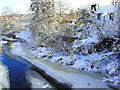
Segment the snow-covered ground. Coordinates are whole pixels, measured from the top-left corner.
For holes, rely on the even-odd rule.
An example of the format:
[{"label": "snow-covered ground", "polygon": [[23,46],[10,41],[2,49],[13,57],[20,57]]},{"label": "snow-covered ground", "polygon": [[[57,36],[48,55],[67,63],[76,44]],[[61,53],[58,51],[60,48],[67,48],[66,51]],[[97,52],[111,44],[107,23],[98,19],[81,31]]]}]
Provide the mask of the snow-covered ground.
[{"label": "snow-covered ground", "polygon": [[9,41],[9,40],[12,41],[17,41],[17,39],[9,38],[6,36],[2,36],[2,39]]},{"label": "snow-covered ground", "polygon": [[27,73],[27,79],[30,83],[31,84],[31,88],[54,88],[51,84],[44,79],[40,74],[35,71],[30,71],[32,70],[28,71],[27,71],[26,75]]},{"label": "snow-covered ground", "polygon": [[54,53],[48,50],[46,50],[48,49],[44,47],[40,47],[35,50],[33,48],[33,52],[31,49],[30,51],[30,53],[31,51],[34,56],[34,57],[39,58],[41,58],[45,60],[48,60],[54,63],[58,63],[63,65],[67,65],[71,67],[79,70],[90,71],[97,72],[101,72],[103,74],[108,76],[110,78],[108,79],[104,79],[104,81],[109,82],[107,81],[112,82],[112,86],[118,87],[119,80],[119,76],[114,76],[115,73],[118,73],[116,71],[118,67],[117,68],[118,64],[118,59],[116,55],[118,53],[112,52],[106,51],[106,50],[99,52],[87,55],[82,55],[74,54],[70,56],[64,56],[59,53],[53,54]]},{"label": "snow-covered ground", "polygon": [[16,55],[20,56],[24,58],[28,61],[45,71],[46,73],[47,74],[53,77],[60,82],[65,83],[67,83],[71,85],[73,89],[74,88],[108,88],[108,87],[105,82],[102,81],[102,80],[104,76],[100,75],[102,74],[91,72],[86,72],[77,70],[72,68],[67,68],[69,67],[65,66],[59,64],[53,63],[47,60],[45,60],[34,58],[34,56],[30,53],[28,51],[27,47],[23,47],[26,45],[22,44],[15,44],[16,43],[12,44],[12,46],[15,45],[14,46],[11,50],[11,54],[12,52],[15,56]]},{"label": "snow-covered ground", "polygon": [[0,90],[3,88],[10,88],[10,84],[8,74],[8,70],[6,66],[1,63],[0,64]]},{"label": "snow-covered ground", "polygon": [[[91,26],[83,31],[79,32],[78,31],[76,37],[80,37],[83,39],[79,40],[80,39],[75,40],[72,44],[73,51],[78,52],[80,53],[78,54],[72,54],[68,56],[65,56],[60,53],[60,52],[58,53],[48,50],[48,48],[44,47],[38,47],[30,49],[29,51],[33,56],[33,57],[37,58],[41,58],[44,60],[48,60],[54,63],[58,63],[64,65],[70,66],[70,68],[75,68],[75,69],[87,71],[100,72],[105,75],[106,75],[111,79],[104,79],[104,81],[109,81],[114,85],[112,86],[118,87],[118,82],[120,81],[116,78],[119,78],[117,70],[118,63],[118,59],[116,55],[114,55],[118,53],[117,51],[117,53],[113,51],[113,52],[110,51],[104,48],[104,50],[97,52],[94,52],[94,50],[95,49],[94,46],[100,43],[103,39],[104,38],[108,37],[117,39],[115,38],[118,34],[116,30],[116,28],[113,22],[105,22],[107,23],[103,25],[101,22],[97,21],[95,25],[89,25]],[[31,45],[35,44],[31,37],[32,37],[30,30],[25,30],[18,34],[16,34],[16,36],[25,40],[30,45]],[[12,49],[12,53],[15,54],[19,54],[17,55],[23,54],[19,52],[17,53],[15,52],[20,50],[18,49]],[[17,45],[16,46],[16,47],[22,49],[22,48]],[[83,48],[81,50],[81,52],[79,52],[79,48]],[[89,50],[90,51],[95,53],[93,53],[89,54]],[[22,51],[24,55],[26,53]],[[113,76],[116,74],[117,73],[117,76]],[[116,51],[116,46],[115,49]],[[26,36],[23,36],[24,35]],[[118,47],[119,49],[119,46]]]},{"label": "snow-covered ground", "polygon": [[27,43],[30,43],[32,39],[32,34],[29,29],[25,30],[24,30],[19,33],[16,34],[16,37],[19,38],[23,39],[27,41]]}]

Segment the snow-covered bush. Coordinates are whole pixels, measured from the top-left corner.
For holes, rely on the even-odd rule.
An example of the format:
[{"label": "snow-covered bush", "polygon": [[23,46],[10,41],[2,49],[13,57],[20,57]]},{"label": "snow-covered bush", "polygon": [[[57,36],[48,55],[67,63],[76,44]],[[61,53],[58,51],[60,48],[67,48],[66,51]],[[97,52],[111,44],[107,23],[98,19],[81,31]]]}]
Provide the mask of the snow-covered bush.
[{"label": "snow-covered bush", "polygon": [[36,41],[36,44],[45,44],[43,43],[49,41],[50,38],[52,33],[57,31],[55,29],[57,25],[54,11],[54,1],[52,0],[32,0],[32,3],[30,7],[32,9],[30,10],[34,12],[33,16],[34,15],[33,19],[31,20],[30,29],[32,31],[32,35],[33,35]]},{"label": "snow-covered bush", "polygon": [[[53,7],[46,9],[46,7],[47,3],[42,1],[39,2],[35,0],[33,0],[32,6],[31,7],[35,14],[34,20],[31,23],[30,29],[32,30],[32,33],[36,40],[36,46],[32,47],[33,48],[29,51],[33,53],[36,58],[43,58],[51,60],[52,62],[56,62],[61,64],[70,66],[77,69],[88,71],[100,72],[110,78],[118,77],[120,73],[119,74],[119,69],[118,64],[120,57],[119,58],[120,50],[120,45],[119,34],[117,26],[115,22],[104,22],[100,21],[95,18],[95,15],[88,11],[83,9],[82,10],[78,9],[78,13],[82,13],[83,16],[78,17],[77,20],[76,24],[72,24],[68,23],[60,24],[56,23],[55,19],[54,16],[54,11]],[[52,10],[52,13],[53,17],[48,18],[44,18],[44,16],[48,17],[50,13],[47,13],[47,16],[45,12],[49,12],[46,10]],[[51,21],[52,18],[55,21],[49,22],[49,20]],[[82,20],[82,23],[77,23]],[[44,9],[46,11],[41,11]]]},{"label": "snow-covered bush", "polygon": [[68,51],[68,48],[69,42],[63,41],[64,38],[73,36],[75,35],[74,30],[74,25],[66,23],[67,24],[58,24],[57,21],[56,16],[57,16],[55,12],[54,11],[54,1],[52,0],[47,0],[45,1],[43,0],[44,1],[40,0],[42,1],[37,0],[33,0],[31,5],[31,9],[34,13],[34,16],[32,22],[31,20],[30,30],[32,31],[32,35],[34,36],[36,44],[38,44],[43,45],[49,48],[54,48],[56,50],[60,51],[64,53],[65,49]]}]

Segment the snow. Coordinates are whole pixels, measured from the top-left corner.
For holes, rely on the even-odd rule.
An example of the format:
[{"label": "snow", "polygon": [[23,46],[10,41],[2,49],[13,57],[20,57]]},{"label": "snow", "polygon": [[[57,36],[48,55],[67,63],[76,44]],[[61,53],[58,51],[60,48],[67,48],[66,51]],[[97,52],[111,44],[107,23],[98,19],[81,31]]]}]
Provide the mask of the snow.
[{"label": "snow", "polygon": [[[117,84],[118,82],[115,78],[117,77],[118,79],[118,76],[114,77],[114,76],[116,73],[118,62],[118,60],[113,55],[115,52],[107,50],[106,46],[103,51],[96,51],[94,47],[95,45],[100,44],[103,39],[110,37],[110,38],[114,38],[118,36],[117,28],[115,22],[111,22],[107,21],[105,23],[101,21],[99,21],[93,18],[88,19],[93,21],[93,24],[88,23],[84,24],[82,25],[84,26],[79,25],[75,27],[76,32],[77,32],[75,37],[77,36],[79,39],[74,40],[71,47],[73,50],[72,54],[68,56],[65,56],[61,54],[61,51],[59,54],[53,51],[49,51],[50,49],[46,47],[35,47],[31,49],[26,53],[26,52],[22,46],[24,46],[24,44],[17,44],[13,43],[10,47],[12,48],[11,51],[14,55],[16,55],[20,56],[20,55],[30,62],[31,62],[37,66],[37,67],[41,68],[46,71],[46,73],[54,77],[59,81],[61,82],[65,82],[69,83],[73,85],[73,87],[83,87],[99,87],[99,85],[94,84],[99,82],[94,82],[95,78],[91,78],[90,76],[85,74],[85,75],[78,74],[79,73],[81,73],[81,71],[77,72],[78,73],[76,74],[71,71],[74,71],[74,69],[87,71],[100,72],[105,75],[109,76],[110,81],[114,80],[114,84]],[[29,29],[23,31],[18,34],[15,35],[20,38],[25,39],[27,43],[30,43],[31,42],[30,46],[36,43],[32,41],[31,43],[32,37],[31,39],[32,35]],[[107,13],[113,13],[114,11],[114,6],[112,5],[107,5],[105,6],[101,6],[97,13],[103,13],[103,15],[107,15]],[[86,83],[84,83],[89,81],[93,86],[86,85]],[[68,68],[66,70],[66,66],[65,65],[71,66]],[[37,81],[34,77],[33,80],[33,81]],[[77,19],[81,19],[84,17],[80,17]],[[81,82],[77,82],[77,80],[83,81]],[[75,50],[78,53],[74,53]],[[67,72],[72,72],[72,74]],[[113,58],[109,58],[109,56],[111,57]],[[53,63],[57,63],[57,67],[56,64]],[[41,57],[42,59],[42,60],[40,59]],[[113,77],[113,79],[110,78]],[[101,80],[100,83],[102,83]],[[58,65],[61,64],[63,65]],[[90,50],[90,54],[89,52]],[[26,56],[27,54],[27,58]],[[51,63],[52,61],[52,65]]]},{"label": "snow", "polygon": [[[109,72],[110,75],[114,73],[116,71],[117,67],[115,66],[118,66],[116,61],[112,61],[111,63],[106,66],[108,67],[106,67]],[[112,69],[111,70],[111,68],[112,68]]]},{"label": "snow", "polygon": [[30,43],[32,39],[31,36],[32,38],[32,34],[30,30],[28,29],[22,31],[21,32],[16,34],[16,37],[19,38],[23,39]]},{"label": "snow", "polygon": [[[73,65],[69,67],[80,70],[89,71],[100,72],[104,74],[107,73],[110,75],[114,74],[117,68],[116,66],[117,64],[116,59],[115,62],[112,62],[108,60],[106,61],[107,60],[103,60],[114,53],[112,52],[105,51],[107,50],[97,53],[87,54],[87,51],[83,51],[86,52],[86,55],[82,55],[82,54],[77,55],[73,54],[74,55],[68,56],[59,55],[56,53],[52,53],[54,52],[50,51],[45,47],[37,47],[39,48],[34,48],[30,50],[29,51],[30,54],[30,51],[33,56],[32,58],[42,58],[44,60],[49,60],[52,62],[53,63],[58,63],[64,65],[71,65],[69,64]],[[76,81],[78,80],[76,79],[81,80],[81,78],[73,78],[63,77],[64,76],[66,75],[70,77],[74,76],[75,77],[76,77],[76,74],[71,75],[67,75],[65,72],[61,72],[60,71],[56,72],[48,66],[46,66],[46,63],[47,61],[43,63],[43,60],[42,63],[41,64],[41,59],[32,59],[31,60],[25,57],[24,55],[26,54],[22,46],[24,46],[25,46],[24,44],[22,45],[20,43],[18,44],[14,43],[11,45],[12,49],[11,52],[16,55],[20,55],[22,56],[30,62],[46,71],[46,73],[56,78],[58,81],[65,82],[69,83],[73,85],[73,87],[78,87],[80,85],[81,85],[80,87],[93,87],[91,86],[83,86],[86,84],[84,83],[80,83],[76,84],[75,79]],[[81,40],[75,40],[73,44],[73,46],[75,49],[80,46],[85,46],[86,50],[90,47],[94,45],[91,44],[94,43],[96,44],[100,42],[99,37],[100,37],[99,32],[95,31],[96,30],[91,30],[91,27],[90,30],[90,36]],[[113,33],[114,35],[116,31],[113,28],[113,32],[112,32],[107,29],[109,27],[105,27],[103,31],[102,28],[100,32],[102,32],[104,37],[107,36],[113,36]],[[83,75],[85,76],[78,75],[77,77],[83,77],[83,79],[87,77],[87,76]],[[81,34],[81,32],[80,31],[78,34],[79,35],[78,38]],[[90,83],[92,82],[91,78],[87,78],[91,80]],[[114,81],[115,85],[117,82],[118,81]],[[49,59],[48,58],[50,56],[52,57]],[[62,74],[62,78],[60,75]],[[95,85],[94,83],[91,84]],[[108,24],[110,25],[109,22]],[[54,66],[56,65],[51,65]],[[30,57],[29,55],[28,57]],[[59,69],[61,70],[61,68]],[[63,68],[62,70],[64,70]],[[33,80],[35,80],[34,78]],[[87,82],[86,80],[85,82]],[[98,83],[97,81],[96,83]],[[97,87],[99,87],[98,85]],[[16,48],[18,49],[15,49]],[[107,62],[109,63],[106,63]],[[39,66],[40,65],[42,66]],[[94,67],[91,67],[92,66]],[[56,74],[57,73],[59,74]],[[111,78],[110,79],[111,81]]]},{"label": "snow", "polygon": [[114,7],[115,9],[114,5],[107,5],[103,6],[100,6],[98,10],[97,9],[97,13],[106,13],[104,12],[110,13],[114,13]]},{"label": "snow", "polygon": [[3,88],[9,88],[11,86],[9,84],[8,71],[7,67],[1,63],[0,64],[0,90]]},{"label": "snow", "polygon": [[104,78],[103,79],[104,82],[108,82],[113,83],[114,87],[120,88],[120,86],[118,86],[120,81],[120,76],[115,76],[112,78],[108,78],[110,79]]},{"label": "snow", "polygon": [[11,41],[17,41],[17,39],[9,38],[5,36],[2,36],[3,39]]},{"label": "snow", "polygon": [[57,56],[52,58],[52,62],[56,62],[61,63],[64,65],[69,64],[69,62],[73,61],[72,58],[72,57],[63,56],[61,55],[62,56]]},{"label": "snow", "polygon": [[[29,62],[30,62],[43,70],[49,75],[53,77],[60,82],[64,83],[68,83],[68,84],[72,85],[72,88],[108,88],[106,84],[102,82],[102,76],[96,73],[86,72],[74,70],[74,69],[66,67],[65,66],[53,63],[50,62],[50,61],[38,59],[35,58],[27,52],[28,51],[24,49],[26,48],[20,47],[23,45],[18,45],[17,46],[17,47],[12,48],[11,52],[16,55],[16,54],[16,53],[20,53],[19,54],[17,54],[17,55],[21,56],[27,60]],[[18,46],[19,46],[19,49],[22,49],[24,50],[20,50],[20,52],[18,50]],[[17,50],[15,50],[16,48]],[[23,53],[24,51],[24,55]],[[78,82],[79,81],[81,82]]]},{"label": "snow", "polygon": [[33,57],[38,57],[39,58],[43,56],[48,55],[46,57],[50,56],[52,53],[53,52],[48,51],[47,48],[43,47],[40,47],[38,48],[32,52],[32,50],[29,51],[33,53],[32,54],[35,56]]},{"label": "snow", "polygon": [[31,85],[31,88],[52,88],[53,86],[43,78],[40,74],[35,71],[30,71],[32,70],[28,71],[27,72],[27,78]]},{"label": "snow", "polygon": [[6,41],[0,41],[0,45],[5,44],[8,42]]},{"label": "snow", "polygon": [[[10,48],[12,48],[16,47],[18,49],[11,49],[11,52],[15,55],[23,55],[24,53],[21,45],[18,41],[17,43],[12,43],[10,46]],[[17,53],[16,54],[16,52],[17,52]]]},{"label": "snow", "polygon": [[[85,39],[79,40],[74,41],[74,43],[77,47],[81,45],[85,45],[89,44],[93,42],[97,43],[98,41],[98,39],[95,35],[94,37],[90,37]],[[78,46],[78,44],[79,44],[79,45]]]}]

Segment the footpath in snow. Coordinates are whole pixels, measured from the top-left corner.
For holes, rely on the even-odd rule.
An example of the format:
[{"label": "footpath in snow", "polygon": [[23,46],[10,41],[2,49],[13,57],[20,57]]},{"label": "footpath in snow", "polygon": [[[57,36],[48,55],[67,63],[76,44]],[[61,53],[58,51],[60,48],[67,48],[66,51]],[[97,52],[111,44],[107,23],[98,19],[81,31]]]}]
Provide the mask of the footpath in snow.
[{"label": "footpath in snow", "polygon": [[98,73],[90,72],[81,71],[70,68],[69,68],[66,66],[61,65],[59,64],[53,63],[47,60],[38,59],[33,57],[34,56],[29,53],[27,48],[23,46],[25,46],[25,45],[18,42],[11,44],[11,52],[12,54],[20,56],[25,59],[29,62],[36,66],[37,67],[45,71],[45,73],[49,75],[50,76],[51,76],[59,82],[63,83],[67,83],[67,84],[71,85],[72,88],[108,88],[107,84],[101,80],[105,77],[104,76]]}]

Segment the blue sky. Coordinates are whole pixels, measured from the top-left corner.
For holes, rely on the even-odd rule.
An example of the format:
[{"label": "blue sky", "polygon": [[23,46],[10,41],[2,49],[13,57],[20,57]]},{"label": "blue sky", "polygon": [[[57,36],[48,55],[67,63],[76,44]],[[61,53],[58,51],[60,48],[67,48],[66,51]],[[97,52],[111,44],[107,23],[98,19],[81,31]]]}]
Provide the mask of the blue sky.
[{"label": "blue sky", "polygon": [[13,10],[18,11],[22,13],[27,13],[27,9],[28,10],[31,3],[31,1],[29,0],[0,0],[0,12],[1,14],[2,8],[7,6],[12,8]]}]

